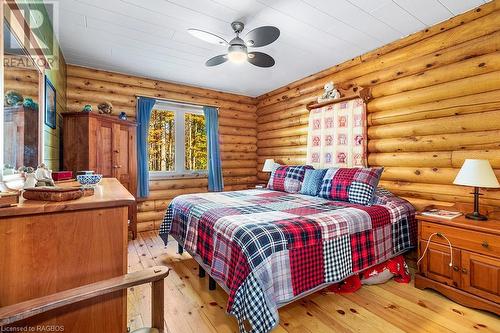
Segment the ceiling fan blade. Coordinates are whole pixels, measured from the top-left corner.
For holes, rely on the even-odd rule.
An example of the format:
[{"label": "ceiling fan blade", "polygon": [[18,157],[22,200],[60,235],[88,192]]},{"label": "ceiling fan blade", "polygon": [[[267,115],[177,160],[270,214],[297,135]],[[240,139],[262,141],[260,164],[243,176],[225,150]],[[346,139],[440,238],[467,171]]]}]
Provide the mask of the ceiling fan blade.
[{"label": "ceiling fan blade", "polygon": [[280,30],[273,26],[263,26],[254,29],[248,32],[244,39],[247,46],[252,47],[261,47],[270,44],[276,40],[277,40],[280,35]]},{"label": "ceiling fan blade", "polygon": [[212,58],[206,61],[205,65],[210,67],[213,66],[219,65],[227,61],[228,59],[227,55],[225,54],[223,55],[219,55]]},{"label": "ceiling fan blade", "polygon": [[193,36],[204,41],[214,44],[226,46],[228,43],[225,39],[212,33],[198,29],[190,28],[186,30]]},{"label": "ceiling fan blade", "polygon": [[252,52],[248,53],[248,62],[249,62],[254,65],[260,67],[270,67],[274,66],[275,62],[275,61],[270,55],[260,52]]}]

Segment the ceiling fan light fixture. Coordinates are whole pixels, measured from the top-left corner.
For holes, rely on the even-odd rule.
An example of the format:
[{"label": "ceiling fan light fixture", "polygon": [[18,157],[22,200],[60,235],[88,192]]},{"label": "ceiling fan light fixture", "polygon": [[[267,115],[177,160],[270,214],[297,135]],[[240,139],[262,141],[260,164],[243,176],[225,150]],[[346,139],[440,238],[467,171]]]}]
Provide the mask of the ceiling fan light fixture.
[{"label": "ceiling fan light fixture", "polygon": [[246,61],[248,56],[246,47],[243,45],[231,45],[228,50],[227,58],[233,63],[238,63],[236,64],[242,63]]}]

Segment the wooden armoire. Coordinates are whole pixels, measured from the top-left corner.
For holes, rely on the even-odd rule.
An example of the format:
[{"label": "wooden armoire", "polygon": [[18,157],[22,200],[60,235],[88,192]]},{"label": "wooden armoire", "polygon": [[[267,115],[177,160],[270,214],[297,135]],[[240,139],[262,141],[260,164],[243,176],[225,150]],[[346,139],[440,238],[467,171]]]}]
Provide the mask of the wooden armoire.
[{"label": "wooden armoire", "polygon": [[63,168],[74,172],[84,170],[92,170],[106,177],[115,177],[136,197],[137,178],[136,122],[121,119],[115,116],[104,115],[100,114],[79,112],[80,113],[63,113]]}]

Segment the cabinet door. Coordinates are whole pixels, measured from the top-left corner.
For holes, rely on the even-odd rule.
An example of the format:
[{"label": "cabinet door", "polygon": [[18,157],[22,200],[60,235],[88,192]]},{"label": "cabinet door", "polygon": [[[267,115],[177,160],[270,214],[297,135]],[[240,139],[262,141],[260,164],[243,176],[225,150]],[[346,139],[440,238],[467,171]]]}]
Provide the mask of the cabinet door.
[{"label": "cabinet door", "polygon": [[462,271],[462,282],[461,289],[481,297],[488,299],[497,303],[500,303],[500,260],[495,258],[477,254],[463,250],[461,253]]},{"label": "cabinet door", "polygon": [[[453,262],[451,267],[449,264],[451,259],[450,250],[448,246],[441,245],[436,243],[430,242],[425,256],[421,264],[421,273],[425,276],[431,279],[445,284],[451,286],[458,287],[460,283],[460,273],[459,269],[460,261],[460,250],[452,249],[453,257]],[[420,250],[422,251],[426,248],[427,241],[420,241]]]},{"label": "cabinet door", "polygon": [[113,130],[114,139],[113,144],[114,177],[116,177],[134,196],[135,194],[135,158],[135,137],[133,133],[134,128],[123,125],[115,124]]},{"label": "cabinet door", "polygon": [[103,121],[100,121],[97,125],[97,131],[96,154],[96,172],[103,175],[105,177],[114,177],[113,170],[113,161],[112,146],[113,138],[112,123]]}]

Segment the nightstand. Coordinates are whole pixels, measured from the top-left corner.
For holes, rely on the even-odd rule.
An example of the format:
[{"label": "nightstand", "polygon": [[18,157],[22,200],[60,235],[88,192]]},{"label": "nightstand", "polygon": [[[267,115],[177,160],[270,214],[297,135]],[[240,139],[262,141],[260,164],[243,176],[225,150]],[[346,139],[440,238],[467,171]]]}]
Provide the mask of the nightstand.
[{"label": "nightstand", "polygon": [[[417,213],[418,229],[418,258],[422,255],[430,236],[435,233],[430,242],[425,255],[418,266],[419,270],[415,277],[415,287],[420,289],[429,288],[436,290],[456,302],[466,306],[490,311],[500,316],[500,220],[490,219],[486,221],[476,221],[465,218],[463,215],[450,220],[426,216]],[[452,207],[438,207],[449,210],[457,210]]]}]

